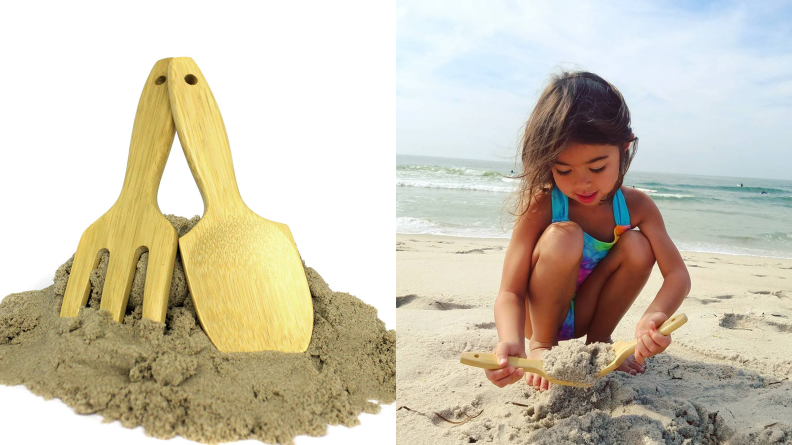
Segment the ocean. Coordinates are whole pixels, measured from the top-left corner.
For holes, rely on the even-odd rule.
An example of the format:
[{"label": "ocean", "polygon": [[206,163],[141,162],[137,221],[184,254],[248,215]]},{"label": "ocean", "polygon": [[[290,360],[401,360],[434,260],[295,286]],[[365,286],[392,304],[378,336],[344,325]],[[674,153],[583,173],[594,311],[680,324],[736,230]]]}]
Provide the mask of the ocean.
[{"label": "ocean", "polygon": [[[628,171],[623,185],[643,190],[654,200],[661,212],[669,235],[679,250],[792,259],[792,181],[657,173]],[[430,234],[467,237],[510,238],[513,220],[504,206],[517,181],[506,177],[518,169],[513,162],[508,162],[396,155],[396,194],[397,232],[405,234]]]}]

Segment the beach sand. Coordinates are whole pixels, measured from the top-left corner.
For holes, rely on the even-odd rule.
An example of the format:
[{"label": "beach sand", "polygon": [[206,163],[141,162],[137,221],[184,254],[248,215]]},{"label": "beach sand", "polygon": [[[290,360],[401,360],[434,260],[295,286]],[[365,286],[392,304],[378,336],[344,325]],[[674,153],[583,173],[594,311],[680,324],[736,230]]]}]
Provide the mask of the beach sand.
[{"label": "beach sand", "polygon": [[[692,290],[678,312],[684,312],[690,320],[672,335],[672,345],[664,352],[647,360],[647,372],[635,378],[617,371],[599,380],[592,390],[556,386],[541,395],[521,381],[501,390],[488,381],[482,370],[459,364],[462,351],[491,351],[497,343],[493,309],[508,240],[398,234],[397,239],[397,399],[397,444],[528,443],[697,444],[701,443],[750,444],[792,443],[792,260],[689,252],[681,252],[692,278]],[[614,339],[632,340],[635,324],[662,285],[662,276],[656,265],[646,286],[613,334]]]}]

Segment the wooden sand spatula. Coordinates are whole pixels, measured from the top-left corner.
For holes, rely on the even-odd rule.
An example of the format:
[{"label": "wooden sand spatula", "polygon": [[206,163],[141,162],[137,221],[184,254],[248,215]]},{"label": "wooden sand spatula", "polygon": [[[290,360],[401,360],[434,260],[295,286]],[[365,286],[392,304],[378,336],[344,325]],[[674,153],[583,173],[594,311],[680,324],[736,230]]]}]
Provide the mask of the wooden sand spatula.
[{"label": "wooden sand spatula", "polygon": [[[601,377],[611,372],[620,366],[628,357],[634,353],[637,343],[637,339],[625,342],[620,340],[613,343],[612,348],[615,355],[615,359],[610,364],[600,371],[597,377]],[[678,328],[686,323],[688,319],[684,313],[680,313],[674,315],[668,319],[658,328],[658,332],[667,336]]]},{"label": "wooden sand spatula", "polygon": [[[542,360],[534,359],[528,359],[509,356],[507,366],[518,368],[522,368],[527,372],[536,374],[542,376],[550,382],[556,384],[568,386],[585,387],[591,386],[590,384],[579,382],[567,381],[556,379],[547,374],[544,369]],[[497,356],[493,353],[473,352],[463,352],[460,362],[463,364],[484,369],[499,369],[503,367],[498,364]]]},{"label": "wooden sand spatula", "polygon": [[[545,372],[542,360],[508,357],[508,365],[517,368],[523,368],[527,372],[533,373],[542,376],[552,383],[566,386],[585,387],[591,387],[593,384],[560,380],[551,377]],[[635,351],[637,340],[627,341],[617,341],[613,343],[612,348],[616,358],[598,373],[597,378],[604,376],[617,368]],[[487,369],[498,369],[502,367],[498,363],[496,355],[492,353],[472,352],[463,352],[460,362],[466,365]],[[668,335],[687,322],[686,314],[679,313],[666,320],[658,329],[661,334]]]},{"label": "wooden sand spatula", "polygon": [[77,317],[80,308],[86,305],[91,287],[89,279],[90,272],[98,266],[103,250],[109,250],[110,258],[99,308],[109,311],[114,320],[122,322],[125,312],[137,262],[142,252],[149,251],[143,303],[143,317],[164,323],[178,241],[178,232],[160,211],[157,202],[157,193],[161,178],[174,138],[175,133],[168,93],[168,69],[170,58],[157,61],[149,75],[140,98],[133,129],[126,174],[120,197],[111,209],[85,230],[80,240],[71,270],[61,310],[61,317]]},{"label": "wooden sand spatula", "polygon": [[248,208],[241,198],[236,182],[226,130],[218,106],[203,74],[191,58],[173,58],[169,68],[169,91],[174,120],[181,144],[205,205],[204,215],[194,228],[178,241],[188,284],[201,326],[217,348],[225,352],[248,352],[270,350],[289,352],[305,352],[312,336],[313,318],[312,301],[302,262],[289,229],[286,225],[264,219]]}]

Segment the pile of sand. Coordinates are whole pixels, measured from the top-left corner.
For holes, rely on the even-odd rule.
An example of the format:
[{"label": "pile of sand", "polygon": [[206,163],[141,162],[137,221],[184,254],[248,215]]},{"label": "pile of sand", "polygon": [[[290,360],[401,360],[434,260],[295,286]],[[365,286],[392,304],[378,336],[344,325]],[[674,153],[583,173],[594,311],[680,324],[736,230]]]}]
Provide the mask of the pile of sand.
[{"label": "pile of sand", "polygon": [[[377,413],[381,404],[395,401],[395,331],[388,331],[373,307],[348,294],[333,291],[312,268],[306,268],[315,314],[313,336],[308,350],[300,355],[275,352],[245,353],[220,353],[200,328],[186,284],[181,259],[177,259],[165,324],[141,318],[143,289],[148,256],[145,252],[139,260],[124,324],[115,323],[99,307],[108,259],[107,253],[91,275],[92,291],[88,306],[75,318],[59,318],[63,295],[73,260],[69,260],[57,270],[54,284],[46,289],[9,295],[0,304],[0,384],[24,386],[47,399],[57,397],[81,414],[100,414],[107,422],[117,420],[127,427],[143,426],[148,435],[166,439],[177,435],[200,442],[219,442],[255,439],[272,443],[291,443],[296,435],[324,436],[328,424],[357,425],[360,412]],[[183,237],[199,220],[168,216]]]},{"label": "pile of sand", "polygon": [[615,359],[615,355],[610,344],[598,342],[587,345],[581,338],[564,342],[543,353],[542,358],[544,369],[550,376],[560,380],[593,384],[599,372],[607,366]]},{"label": "pile of sand", "polygon": [[[780,422],[769,422],[762,426],[737,431],[727,418],[731,408],[715,411],[708,409],[696,399],[721,388],[732,393],[735,399],[730,401],[736,406],[745,400],[743,394],[767,389],[777,400],[766,400],[766,404],[783,403],[792,400],[788,391],[771,389],[777,380],[767,381],[757,373],[718,365],[704,366],[667,355],[660,355],[648,359],[648,372],[638,378],[618,371],[599,378],[591,389],[554,385],[549,391],[539,392],[520,381],[503,389],[493,388],[478,369],[458,366],[448,375],[438,375],[436,384],[446,394],[439,399],[437,393],[413,393],[410,398],[400,396],[399,403],[408,407],[399,412],[397,419],[399,443],[415,443],[420,438],[428,443],[493,443],[562,445],[690,445],[694,444],[759,445],[776,445],[792,443],[792,427]],[[400,391],[414,390],[417,385],[400,383]],[[451,377],[459,384],[454,391],[446,383]],[[678,379],[678,386],[666,384],[669,377]]]},{"label": "pile of sand", "polygon": [[[515,413],[509,408],[503,410],[503,415],[507,421],[512,439],[517,443],[548,444],[642,444],[646,445],[687,444],[719,444],[732,434],[722,419],[693,402],[680,399],[669,399],[661,387],[652,392],[637,390],[634,379],[618,371],[601,379],[591,388],[579,388],[557,385],[544,393],[533,393],[525,404],[530,405]],[[466,434],[474,438],[488,436],[486,423],[472,423]],[[624,413],[620,415],[619,410],[631,405],[647,406],[639,412]]]},{"label": "pile of sand", "polygon": [[[671,395],[661,384],[650,386],[640,380],[621,372],[614,372],[598,380],[593,388],[579,388],[557,385],[544,393],[531,392],[525,406],[515,414],[515,406],[495,408],[496,412],[489,411],[490,417],[499,410],[509,428],[500,427],[505,431],[510,431],[509,439],[515,443],[555,445],[559,444],[666,445],[700,444],[761,445],[792,443],[792,427],[777,423],[764,428],[737,432],[716,412],[711,412],[695,401]],[[492,437],[492,430],[487,427],[488,422],[470,422],[465,432],[469,439]],[[652,366],[669,366],[674,359],[665,355],[650,359]]]}]

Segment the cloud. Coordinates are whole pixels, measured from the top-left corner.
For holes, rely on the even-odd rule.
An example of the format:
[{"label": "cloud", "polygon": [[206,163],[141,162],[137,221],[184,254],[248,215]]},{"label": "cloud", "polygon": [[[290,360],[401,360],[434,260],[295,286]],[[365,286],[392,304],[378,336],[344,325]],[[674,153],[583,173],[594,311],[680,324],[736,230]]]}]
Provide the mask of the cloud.
[{"label": "cloud", "polygon": [[633,115],[633,127],[641,139],[639,153],[633,165],[637,170],[717,175],[791,178],[792,154],[786,147],[792,136],[792,126],[787,124],[792,108],[792,7],[782,2],[672,4],[668,2],[424,2],[400,1],[397,7],[397,152],[403,153],[484,159],[503,158],[514,154],[520,130],[550,75],[560,68],[593,70],[617,86],[624,94]]}]

